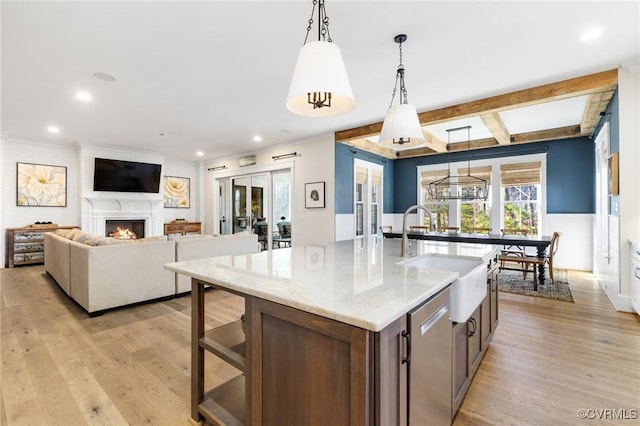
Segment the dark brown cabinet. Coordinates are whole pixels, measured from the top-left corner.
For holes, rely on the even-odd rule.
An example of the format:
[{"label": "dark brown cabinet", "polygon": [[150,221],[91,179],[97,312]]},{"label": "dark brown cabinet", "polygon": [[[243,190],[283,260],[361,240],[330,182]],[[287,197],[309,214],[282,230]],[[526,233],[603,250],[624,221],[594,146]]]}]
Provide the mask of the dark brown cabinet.
[{"label": "dark brown cabinet", "polygon": [[487,294],[480,305],[471,315],[468,321],[464,323],[452,323],[452,331],[453,351],[452,360],[452,418],[455,416],[465,396],[472,379],[486,352],[490,341],[498,325],[498,297],[497,282],[498,276],[497,259],[494,257],[487,262]]},{"label": "dark brown cabinet", "polygon": [[21,265],[25,265],[40,264],[44,263],[44,233],[56,231],[58,229],[72,229],[76,226],[59,226],[55,225],[45,226],[34,225],[21,228],[7,228],[6,233],[6,252],[5,267],[10,268]]},{"label": "dark brown cabinet", "polygon": [[175,222],[165,223],[164,226],[164,235],[176,235],[201,234],[201,222],[174,221]]}]

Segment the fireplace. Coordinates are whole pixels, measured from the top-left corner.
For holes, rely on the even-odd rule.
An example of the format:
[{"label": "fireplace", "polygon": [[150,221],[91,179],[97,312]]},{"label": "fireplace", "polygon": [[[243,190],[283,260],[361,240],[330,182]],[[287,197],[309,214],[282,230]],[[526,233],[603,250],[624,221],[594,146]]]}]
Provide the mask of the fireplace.
[{"label": "fireplace", "polygon": [[119,219],[117,220],[106,220],[105,225],[105,235],[111,237],[119,239],[135,239],[144,238],[145,234],[145,219]]}]

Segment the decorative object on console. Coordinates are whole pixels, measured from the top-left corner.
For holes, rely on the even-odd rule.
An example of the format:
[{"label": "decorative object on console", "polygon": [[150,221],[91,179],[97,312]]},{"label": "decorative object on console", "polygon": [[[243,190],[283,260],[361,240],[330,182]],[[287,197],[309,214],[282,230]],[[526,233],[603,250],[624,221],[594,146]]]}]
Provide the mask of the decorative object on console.
[{"label": "decorative object on console", "polygon": [[23,206],[52,207],[66,207],[67,168],[63,166],[48,165],[17,162],[16,206]]},{"label": "decorative object on console", "polygon": [[[412,105],[408,104],[407,91],[405,85],[405,70],[402,60],[402,43],[407,40],[406,34],[399,34],[394,37],[394,41],[399,44],[399,64],[397,70],[395,83],[390,104],[385,116],[379,141],[380,145],[388,148],[403,147],[401,148],[415,147],[424,143],[424,135],[417,115],[416,108]],[[399,104],[393,105],[399,82]]]},{"label": "decorative object on console", "polygon": [[325,208],[325,181],[321,182],[305,183],[305,208]]},{"label": "decorative object on console", "polygon": [[[326,14],[325,0],[313,0],[313,8],[308,22],[307,31],[303,45],[299,52],[292,79],[286,105],[289,110],[295,114],[311,117],[324,117],[333,116],[345,113],[353,109],[355,102],[340,50],[332,41],[329,30],[329,19]],[[317,32],[318,40],[306,43],[314,22],[313,19],[316,6],[318,7],[317,16],[318,31]]]},{"label": "decorative object on console", "polygon": [[190,208],[190,179],[185,177],[165,176],[163,188],[164,188],[164,208]]}]

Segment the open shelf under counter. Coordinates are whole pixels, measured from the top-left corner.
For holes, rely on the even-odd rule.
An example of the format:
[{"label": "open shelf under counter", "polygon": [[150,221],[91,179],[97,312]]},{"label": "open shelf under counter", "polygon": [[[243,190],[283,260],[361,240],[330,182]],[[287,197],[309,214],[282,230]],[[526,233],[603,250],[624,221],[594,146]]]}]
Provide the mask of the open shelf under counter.
[{"label": "open shelf under counter", "polygon": [[245,376],[242,374],[230,380],[205,393],[203,400],[198,407],[198,411],[206,420],[214,425],[236,426],[245,424]]},{"label": "open shelf under counter", "polygon": [[233,366],[243,372],[246,372],[245,353],[245,335],[242,329],[242,321],[239,320],[211,329],[205,332],[203,337],[199,339],[200,346]]}]

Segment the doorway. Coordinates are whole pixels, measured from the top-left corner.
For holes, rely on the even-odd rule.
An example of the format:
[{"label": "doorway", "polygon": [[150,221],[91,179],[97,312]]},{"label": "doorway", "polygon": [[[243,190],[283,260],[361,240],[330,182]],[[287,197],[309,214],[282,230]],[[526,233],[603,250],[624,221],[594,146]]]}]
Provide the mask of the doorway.
[{"label": "doorway", "polygon": [[[288,169],[277,170],[217,179],[219,191],[218,207],[219,227],[221,234],[233,234],[243,232],[256,233],[263,249],[277,248],[282,245],[278,242],[280,238],[278,225],[286,222],[291,230],[292,201],[292,171]],[[290,244],[291,236],[288,241]]]}]

